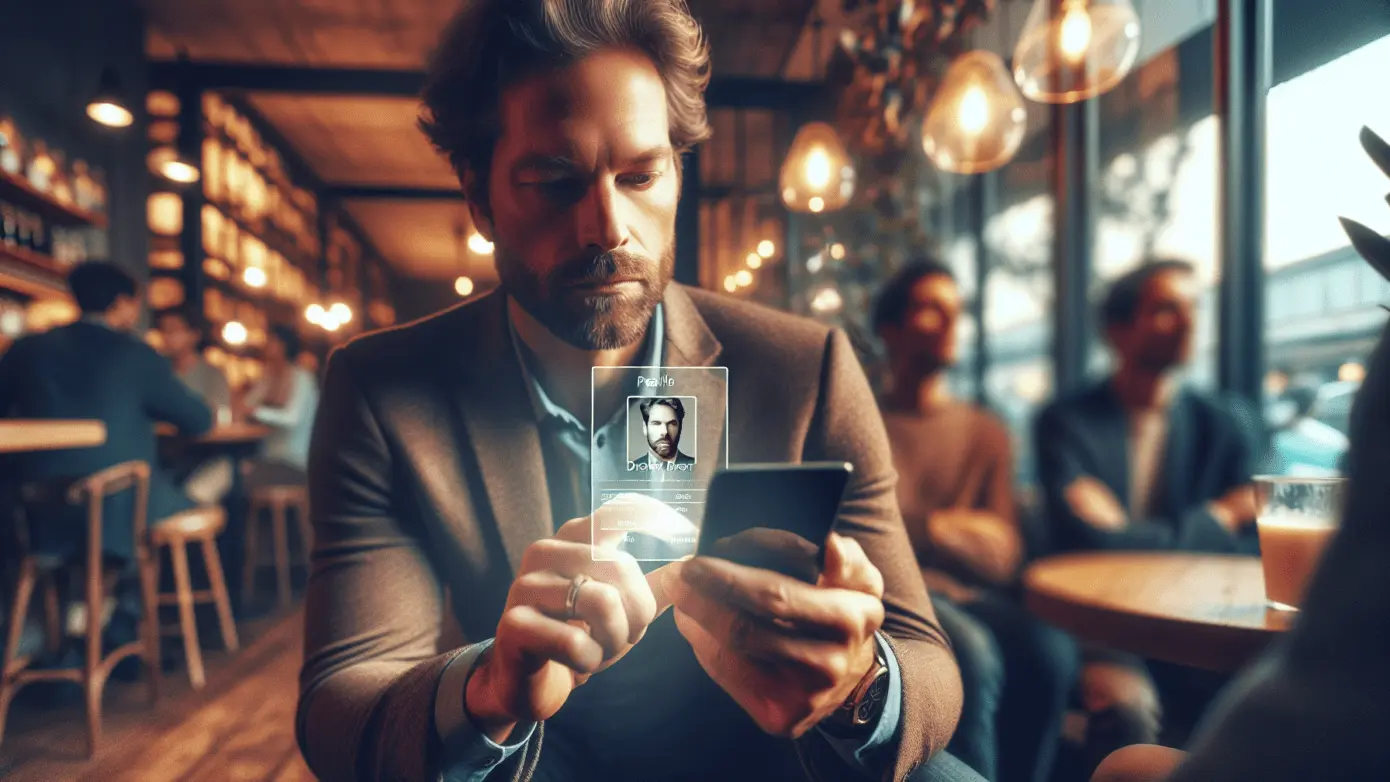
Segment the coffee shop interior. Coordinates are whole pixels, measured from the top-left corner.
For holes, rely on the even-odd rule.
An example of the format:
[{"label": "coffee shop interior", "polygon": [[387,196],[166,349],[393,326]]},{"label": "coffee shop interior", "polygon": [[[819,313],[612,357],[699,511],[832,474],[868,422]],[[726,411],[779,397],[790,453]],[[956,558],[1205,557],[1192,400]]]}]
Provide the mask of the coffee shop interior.
[{"label": "coffee shop interior", "polygon": [[[1298,514],[1342,487],[1355,432],[1352,413],[1390,304],[1390,146],[1390,4],[1367,0],[687,0],[710,43],[709,139],[686,154],[675,221],[674,282],[844,330],[881,405],[894,459],[949,452],[980,434],[917,435],[902,414],[904,312],[921,314],[928,280],[950,283],[931,354],[939,399],[985,412],[1001,432],[1008,525],[1019,554],[989,591],[1072,644],[1073,658],[1052,728],[1030,738],[1007,726],[1016,697],[977,687],[970,605],[982,588],[959,576],[939,584],[921,567],[963,672],[964,712],[947,750],[988,780],[1088,780],[1097,768],[1089,651],[1101,647],[1148,666],[1162,701],[1162,727],[1135,740],[1187,750],[1230,685],[1298,627],[1303,589],[1340,512],[1333,496],[1319,536],[1264,523],[1289,491]],[[9,780],[314,780],[296,738],[296,712],[315,528],[303,460],[330,353],[354,339],[494,295],[500,285],[492,243],[472,221],[454,169],[418,128],[427,59],[462,0],[0,0],[0,624],[5,630],[0,696],[0,777]],[[1189,285],[1186,303],[1153,319],[1178,318],[1191,347],[1165,377],[1240,430],[1243,474],[1260,515],[1258,545],[1220,549],[1169,541],[1087,546],[1068,524],[1072,456],[1057,443],[1092,423],[1064,406],[1125,368],[1154,287],[1174,277]],[[79,347],[49,337],[92,319],[79,310],[68,273],[102,260],[136,280],[140,307],[128,330],[206,401],[213,428],[195,436],[177,413],[155,426],[148,460],[93,461],[130,423],[25,408],[25,372],[80,373],[107,360],[28,355]],[[81,543],[121,493],[136,493],[167,472],[195,499],[161,518],[153,500],[132,518],[138,628],[115,647],[125,596]],[[919,466],[897,463],[898,495],[914,548],[951,547],[912,507]],[[1174,486],[1182,437],[1204,454],[1221,450],[1215,435],[1169,419],[1155,457]],[[1141,416],[1113,428],[1120,462],[1144,451]],[[58,535],[77,541],[67,557],[43,555],[39,541]],[[987,643],[1008,670],[1013,639],[997,632]],[[439,352],[470,350],[466,334]],[[897,314],[882,305],[901,284]],[[967,614],[959,636],[946,615]]]}]

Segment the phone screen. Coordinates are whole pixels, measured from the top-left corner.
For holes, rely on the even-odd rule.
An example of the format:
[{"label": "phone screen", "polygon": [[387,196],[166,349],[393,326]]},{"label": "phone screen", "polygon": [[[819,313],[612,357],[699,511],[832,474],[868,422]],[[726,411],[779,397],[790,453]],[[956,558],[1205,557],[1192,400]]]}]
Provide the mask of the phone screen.
[{"label": "phone screen", "polygon": [[718,472],[711,482],[697,553],[771,570],[815,584],[824,562],[824,542],[832,530],[852,468],[847,462],[795,464],[743,465]]}]

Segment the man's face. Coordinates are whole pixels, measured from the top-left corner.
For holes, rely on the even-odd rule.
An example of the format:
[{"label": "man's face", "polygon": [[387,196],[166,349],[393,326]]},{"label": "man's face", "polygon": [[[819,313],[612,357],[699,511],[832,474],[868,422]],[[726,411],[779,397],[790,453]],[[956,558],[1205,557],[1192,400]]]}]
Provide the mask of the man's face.
[{"label": "man's face", "polygon": [[955,364],[957,352],[956,330],[962,308],[962,301],[958,286],[949,276],[933,273],[917,281],[912,288],[908,306],[902,325],[898,327],[889,327],[889,333],[885,335],[892,350],[929,371],[939,371]]},{"label": "man's face", "polygon": [[105,314],[106,321],[111,327],[121,330],[132,330],[139,322],[141,311],[141,303],[138,296],[119,295]]},{"label": "man's face", "polygon": [[489,225],[502,286],[526,311],[562,339],[587,351],[627,346],[640,339],[673,273],[675,220],[680,184],[676,157],[670,145],[664,85],[653,64],[641,54],[607,49],[568,67],[535,75],[504,91],[500,106],[501,132],[493,155],[481,225]]},{"label": "man's face", "polygon": [[1117,349],[1130,365],[1152,372],[1161,372],[1188,362],[1191,352],[1197,293],[1195,276],[1182,270],[1167,270],[1155,274],[1146,282],[1132,324],[1115,328],[1113,339]]},{"label": "man's face", "polygon": [[164,315],[159,322],[159,326],[166,354],[172,356],[184,356],[196,349],[198,335],[180,315]]},{"label": "man's face", "polygon": [[662,459],[671,459],[675,457],[681,433],[681,424],[678,420],[675,410],[666,405],[656,404],[649,411],[646,427],[647,440],[652,451]]}]

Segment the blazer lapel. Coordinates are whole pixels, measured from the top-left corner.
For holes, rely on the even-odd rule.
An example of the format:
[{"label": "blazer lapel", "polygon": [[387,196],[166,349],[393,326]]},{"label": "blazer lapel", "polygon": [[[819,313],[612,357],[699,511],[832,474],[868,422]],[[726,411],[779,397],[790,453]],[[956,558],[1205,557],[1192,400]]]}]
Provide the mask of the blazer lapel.
[{"label": "blazer lapel", "polygon": [[[705,371],[683,375],[681,395],[694,395],[698,400],[697,423],[697,449],[694,479],[706,483],[726,460],[727,441],[727,372]],[[722,347],[710,330],[682,285],[670,284],[662,300],[666,319],[663,362],[667,367],[713,367]]]},{"label": "blazer lapel", "polygon": [[465,429],[465,436],[473,452],[505,552],[513,573],[518,572],[523,552],[533,541],[553,535],[550,504],[539,435],[522,374],[507,329],[504,295],[494,294],[472,306],[475,321],[459,333],[476,337],[475,352],[458,351],[459,361],[453,365],[455,382],[448,384]]}]

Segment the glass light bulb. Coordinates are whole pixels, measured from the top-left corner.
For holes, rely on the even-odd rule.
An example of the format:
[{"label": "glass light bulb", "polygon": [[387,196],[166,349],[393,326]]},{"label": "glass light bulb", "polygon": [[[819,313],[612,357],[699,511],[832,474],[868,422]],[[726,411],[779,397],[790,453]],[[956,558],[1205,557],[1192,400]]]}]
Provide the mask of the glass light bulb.
[{"label": "glass light bulb", "polygon": [[353,315],[351,308],[346,304],[342,302],[335,302],[329,309],[330,315],[337,321],[344,324],[351,322]]},{"label": "glass light bulb", "polygon": [[305,314],[306,320],[311,323],[317,325],[321,325],[326,315],[326,311],[318,302],[310,305],[306,308]]},{"label": "glass light bulb", "polygon": [[1015,156],[1025,136],[1027,115],[1023,101],[1001,58],[990,51],[976,50],[966,53],[955,60],[948,69],[923,121],[922,128],[922,147],[937,169],[954,173],[972,174],[993,170],[1007,163]]},{"label": "glass light bulb", "polygon": [[734,276],[735,275],[727,275],[724,280],[723,285],[726,291],[730,293],[736,292],[739,286]]},{"label": "glass light bulb", "polygon": [[751,284],[753,280],[751,272],[746,269],[742,269],[735,273],[734,278],[739,287],[746,287]]},{"label": "glass light bulb", "polygon": [[229,321],[224,326],[221,333],[224,340],[227,344],[234,346],[239,346],[246,342],[248,335],[248,331],[244,325],[237,321]]},{"label": "glass light bulb", "polygon": [[855,171],[849,157],[834,128],[824,122],[815,122],[802,127],[798,132],[784,161],[779,176],[779,191],[788,209],[799,212],[817,212],[834,211],[846,205],[854,192]]},{"label": "glass light bulb", "polygon": [[472,280],[468,277],[464,276],[460,276],[455,280],[454,288],[457,294],[461,297],[468,297],[473,291],[475,286]]},{"label": "glass light bulb", "polygon": [[772,257],[776,251],[776,247],[773,241],[765,239],[760,241],[757,248],[757,253],[763,258],[767,259]]},{"label": "glass light bulb", "polygon": [[1136,62],[1140,46],[1140,24],[1131,0],[1035,0],[1014,51],[1014,78],[1023,95],[1033,100],[1051,103],[1072,103],[1094,97],[1111,89],[1127,75]]},{"label": "glass light bulb", "polygon": [[87,114],[93,120],[104,126],[115,128],[127,128],[133,123],[133,114],[125,107],[117,103],[109,101],[96,101],[87,106]]},{"label": "glass light bulb", "polygon": [[489,255],[493,253],[494,249],[493,243],[484,238],[481,234],[475,232],[469,238],[467,243],[470,250],[476,254],[483,255]]}]

